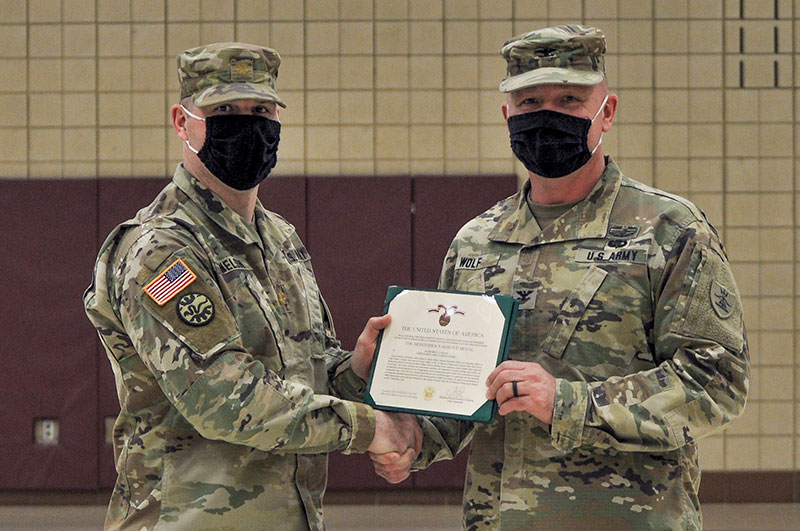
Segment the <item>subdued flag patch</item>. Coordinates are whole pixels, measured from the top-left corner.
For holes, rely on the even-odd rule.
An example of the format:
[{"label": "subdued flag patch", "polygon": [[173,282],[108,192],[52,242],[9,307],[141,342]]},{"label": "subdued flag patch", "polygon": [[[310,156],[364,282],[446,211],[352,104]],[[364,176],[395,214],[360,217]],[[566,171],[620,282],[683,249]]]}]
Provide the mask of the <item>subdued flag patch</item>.
[{"label": "subdued flag patch", "polygon": [[181,259],[177,259],[160,274],[147,285],[143,290],[159,305],[163,305],[183,289],[194,281],[197,277]]}]

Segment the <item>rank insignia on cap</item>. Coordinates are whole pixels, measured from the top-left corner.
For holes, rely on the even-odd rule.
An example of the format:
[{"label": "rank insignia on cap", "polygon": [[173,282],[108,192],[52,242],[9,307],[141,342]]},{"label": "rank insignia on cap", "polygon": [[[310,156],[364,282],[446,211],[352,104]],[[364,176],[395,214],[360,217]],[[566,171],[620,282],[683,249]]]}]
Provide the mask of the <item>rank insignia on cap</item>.
[{"label": "rank insignia on cap", "polygon": [[177,259],[160,274],[147,285],[143,290],[159,305],[163,305],[196,279],[196,276],[181,259]]},{"label": "rank insignia on cap", "polygon": [[253,73],[253,65],[251,60],[243,59],[239,60],[233,59],[231,61],[231,80],[234,81],[250,80]]},{"label": "rank insignia on cap", "polygon": [[178,301],[176,307],[178,315],[182,321],[191,326],[203,326],[209,323],[213,320],[215,312],[213,302],[205,295],[201,293],[190,293],[181,297]]}]

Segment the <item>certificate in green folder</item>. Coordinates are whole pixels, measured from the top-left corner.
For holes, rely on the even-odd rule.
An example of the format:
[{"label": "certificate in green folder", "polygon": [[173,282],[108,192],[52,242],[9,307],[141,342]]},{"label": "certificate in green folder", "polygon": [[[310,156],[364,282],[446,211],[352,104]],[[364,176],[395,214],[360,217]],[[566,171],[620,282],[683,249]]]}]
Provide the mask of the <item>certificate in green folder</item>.
[{"label": "certificate in green folder", "polygon": [[384,312],[392,316],[391,324],[379,334],[373,363],[364,401],[377,409],[453,418],[477,422],[493,422],[497,405],[495,401],[486,399],[486,379],[493,369],[508,357],[518,302],[512,296],[391,286],[387,290]]}]

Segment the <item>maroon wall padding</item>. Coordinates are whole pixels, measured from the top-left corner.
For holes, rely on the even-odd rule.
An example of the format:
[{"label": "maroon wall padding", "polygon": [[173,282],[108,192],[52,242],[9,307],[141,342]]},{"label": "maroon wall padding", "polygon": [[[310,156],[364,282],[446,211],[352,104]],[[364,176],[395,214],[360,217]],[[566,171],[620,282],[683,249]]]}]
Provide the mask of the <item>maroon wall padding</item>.
[{"label": "maroon wall padding", "polygon": [[371,490],[406,489],[412,489],[414,474],[399,484],[390,484],[375,473],[370,458],[365,454],[359,454],[345,455],[337,452],[331,454],[329,458],[327,491],[360,490],[367,489]]},{"label": "maroon wall padding", "polygon": [[[96,204],[97,182],[93,180],[25,180],[21,181],[0,181],[0,313],[2,336],[0,343],[0,470],[0,488],[27,489],[97,489],[97,355],[95,334],[83,311],[82,294],[89,282],[96,250]],[[60,424],[60,443],[56,446],[35,446],[33,442],[33,422],[39,418],[56,418]]]},{"label": "maroon wall padding", "polygon": [[98,249],[112,229],[120,223],[133,217],[138,210],[150,204],[170,181],[170,178],[142,178],[120,179],[103,178],[98,180]]},{"label": "maroon wall padding", "polygon": [[[97,250],[116,225],[134,216],[138,210],[150,204],[170,181],[169,177],[159,178],[113,179],[105,178],[98,181],[97,203],[98,207]],[[116,481],[117,475],[114,462],[112,445],[105,440],[105,417],[117,417],[119,410],[119,404],[113,375],[110,364],[98,339],[96,343],[99,363],[98,376],[98,424],[99,482],[100,487],[112,487]]]},{"label": "maroon wall padding", "polygon": [[388,285],[409,285],[411,281],[411,178],[320,178],[308,180],[308,222],[306,244],[311,254],[316,276],[323,295],[331,310],[337,334],[345,349],[352,349],[369,316],[381,315]]},{"label": "maroon wall padding", "polygon": [[701,503],[800,503],[800,471],[783,470],[763,471],[733,471],[719,472],[711,471],[702,473],[702,479],[698,495]]},{"label": "maroon wall padding", "polygon": [[[415,210],[413,236],[414,249],[413,258],[414,286],[432,288],[437,286],[443,260],[449,246],[458,230],[469,220],[486,210],[498,201],[517,192],[517,178],[512,175],[495,177],[418,177],[414,179],[413,190]],[[463,488],[469,448],[465,448],[454,460],[435,463],[425,470],[412,474],[414,488]]]},{"label": "maroon wall padding", "polygon": [[[170,178],[152,179],[105,179],[81,181],[0,181],[0,274],[0,320],[3,324],[2,367],[0,374],[0,403],[15,405],[0,415],[3,436],[0,441],[0,489],[74,489],[110,487],[116,478],[111,447],[104,440],[104,418],[118,415],[118,403],[111,368],[82,309],[81,296],[89,281],[98,247],[114,226],[151,202]],[[495,178],[279,178],[266,180],[258,194],[263,204],[293,223],[311,251],[320,286],[332,310],[339,336],[345,348],[352,348],[368,317],[380,313],[388,285],[434,286],[447,245],[462,224],[517,188],[512,176]],[[374,475],[368,457],[332,455],[330,485],[331,489],[383,488],[461,488],[466,451],[454,461],[439,464],[394,487]],[[48,448],[33,447],[33,419],[56,417],[61,423],[61,445]],[[417,212],[412,220],[412,192]]]},{"label": "maroon wall padding", "polygon": [[[387,288],[391,284],[410,285],[411,278],[411,178],[320,178],[308,180],[308,231],[306,243],[311,253],[317,279],[324,297],[331,309],[338,337],[346,349],[352,349],[369,316],[381,315]],[[336,452],[331,455],[329,469],[329,489],[406,488],[412,484],[409,480],[394,487],[375,475],[370,461],[366,455],[345,456]]]},{"label": "maroon wall padding", "polygon": [[[412,246],[403,241],[409,209],[403,202],[406,192],[400,186],[406,178],[351,179],[318,179],[309,181],[309,241],[320,286],[331,307],[339,336],[346,348],[351,348],[371,309],[384,298],[386,286],[392,284],[411,285],[412,280],[400,279],[410,256],[413,284],[422,287],[435,287],[446,250],[457,230],[471,218],[487,209],[495,202],[514,193],[517,188],[516,178],[512,175],[492,178],[415,178],[412,185],[414,206]],[[395,487],[376,477],[368,457],[333,454],[330,461],[329,488],[333,490],[349,488],[408,488],[409,480]],[[463,488],[467,451],[453,461],[439,463],[412,476],[411,485],[422,488]]]},{"label": "maroon wall padding", "polygon": [[469,452],[469,447],[467,447],[452,460],[448,461],[441,461],[433,464],[426,469],[415,473],[412,476],[414,487],[420,489],[463,489],[465,482],[465,475]]},{"label": "maroon wall padding", "polygon": [[413,243],[414,247],[414,284],[419,287],[433,288],[437,286],[443,260],[448,248],[456,233],[466,222],[489,208],[498,201],[517,192],[517,178],[512,175],[494,177],[418,177],[414,179],[414,198],[415,210]]},{"label": "maroon wall padding", "polygon": [[[150,204],[162,189],[170,182],[170,178],[138,178],[134,179],[99,179],[99,243],[102,243],[108,233],[119,223],[133,216],[141,208]],[[264,207],[278,213],[295,226],[301,238],[305,236],[306,213],[305,198],[305,178],[276,178],[270,177],[261,184],[258,195]]]},{"label": "maroon wall padding", "polygon": [[306,179],[302,177],[269,177],[260,185],[258,196],[264,207],[269,210],[279,214],[295,226],[298,235],[305,241],[307,232],[306,227]]}]

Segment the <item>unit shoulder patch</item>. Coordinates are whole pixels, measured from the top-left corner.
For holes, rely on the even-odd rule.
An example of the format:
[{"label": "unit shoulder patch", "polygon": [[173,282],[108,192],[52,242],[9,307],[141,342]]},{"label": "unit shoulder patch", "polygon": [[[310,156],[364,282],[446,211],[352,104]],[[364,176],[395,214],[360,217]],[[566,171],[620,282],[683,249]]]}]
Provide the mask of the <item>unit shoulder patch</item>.
[{"label": "unit shoulder patch", "polygon": [[177,313],[180,319],[185,323],[191,326],[204,326],[208,324],[213,320],[215,312],[214,304],[210,298],[204,294],[200,293],[189,293],[182,296],[178,301],[176,307]]},{"label": "unit shoulder patch", "polygon": [[709,292],[712,307],[717,315],[722,319],[726,319],[730,317],[736,304],[734,293],[728,289],[716,280],[712,280]]}]

